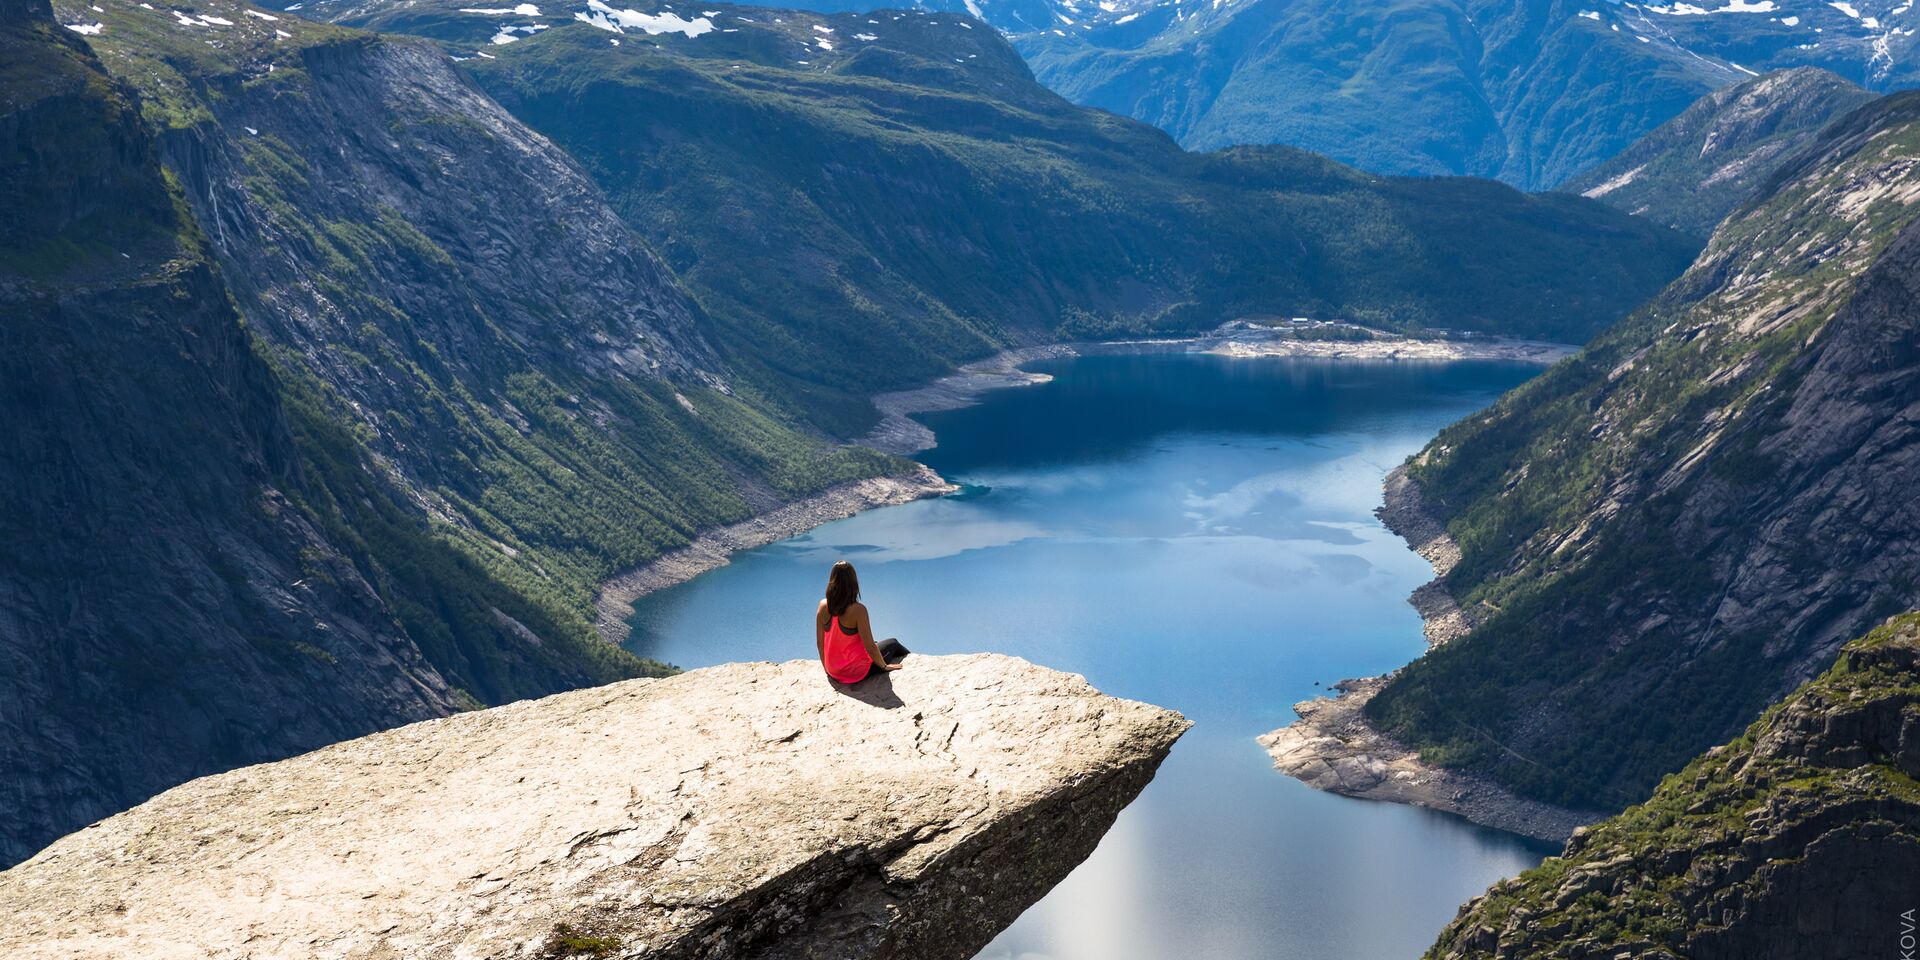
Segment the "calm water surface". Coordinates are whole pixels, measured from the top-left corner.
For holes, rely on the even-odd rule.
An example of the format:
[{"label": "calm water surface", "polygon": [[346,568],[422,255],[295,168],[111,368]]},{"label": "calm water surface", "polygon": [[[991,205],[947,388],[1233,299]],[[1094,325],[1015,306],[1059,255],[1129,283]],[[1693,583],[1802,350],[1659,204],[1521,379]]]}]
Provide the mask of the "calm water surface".
[{"label": "calm water surface", "polygon": [[1436,813],[1321,794],[1273,771],[1254,737],[1291,720],[1290,705],[1345,677],[1383,673],[1422,651],[1419,621],[1405,601],[1431,570],[1373,518],[1383,474],[1452,421],[1483,406],[1537,369],[1506,363],[1370,362],[1155,355],[1089,357],[1035,364],[1053,383],[991,393],[979,407],[926,416],[941,445],[921,458],[968,490],[959,496],[873,511],[737,557],[728,566],[642,600],[634,616],[633,651],[690,668],[726,661],[812,657],[811,615],[831,560],[854,560],[880,636],[897,635],[917,653],[1000,651],[1087,676],[1102,691],[1178,709],[1196,724],[1089,860],[982,953],[984,960],[1183,960],[1187,958],[1375,959],[1417,956],[1465,899],[1540,860],[1543,848]]}]

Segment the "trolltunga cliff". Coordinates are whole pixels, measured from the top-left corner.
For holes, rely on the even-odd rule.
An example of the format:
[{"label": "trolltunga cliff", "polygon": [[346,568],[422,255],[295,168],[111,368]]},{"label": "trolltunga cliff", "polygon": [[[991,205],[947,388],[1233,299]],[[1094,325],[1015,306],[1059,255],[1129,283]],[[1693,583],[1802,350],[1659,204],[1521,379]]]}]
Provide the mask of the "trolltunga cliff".
[{"label": "trolltunga cliff", "polygon": [[915,658],[908,669],[849,688],[832,687],[810,661],[726,665],[665,679],[628,681],[400,727],[290,759],[194,780],[70,836],[0,876],[0,954],[12,957],[614,957],[968,957],[1089,854],[1120,809],[1142,789],[1188,722],[1173,712],[1101,695],[1080,678],[995,655]]}]

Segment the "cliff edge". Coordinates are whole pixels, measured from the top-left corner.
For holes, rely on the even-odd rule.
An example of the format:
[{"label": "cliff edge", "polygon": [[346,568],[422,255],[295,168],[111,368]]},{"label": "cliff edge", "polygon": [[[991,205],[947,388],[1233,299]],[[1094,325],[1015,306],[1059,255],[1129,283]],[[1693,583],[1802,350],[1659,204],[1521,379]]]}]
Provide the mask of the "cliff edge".
[{"label": "cliff edge", "polygon": [[15,957],[560,957],[968,957],[1088,855],[1121,808],[1141,790],[1188,723],[1175,712],[1101,695],[1082,679],[997,655],[914,658],[907,669],[848,688],[828,683],[813,662],[731,664],[664,679],[633,680],[400,727],[290,759],[195,780],[70,836],[0,876],[0,954]]}]

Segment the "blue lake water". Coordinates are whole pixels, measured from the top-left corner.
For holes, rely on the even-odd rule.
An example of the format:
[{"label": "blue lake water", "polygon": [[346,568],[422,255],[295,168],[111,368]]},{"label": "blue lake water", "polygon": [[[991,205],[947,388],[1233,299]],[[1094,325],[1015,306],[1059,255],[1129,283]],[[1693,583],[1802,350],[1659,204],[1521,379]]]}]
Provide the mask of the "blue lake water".
[{"label": "blue lake water", "polygon": [[1164,354],[1084,357],[1032,365],[1056,378],[1046,385],[993,392],[973,408],[925,416],[941,444],[921,458],[967,491],[957,496],[872,511],[734,558],[733,564],[641,600],[634,615],[633,651],[690,668],[726,661],[812,657],[811,614],[833,559],[855,562],[879,636],[897,635],[916,653],[1000,651],[1087,676],[1102,691],[1181,710],[1195,725],[1089,860],[980,954],[987,960],[1181,960],[1185,958],[1415,958],[1466,898],[1540,860],[1542,847],[1429,811],[1320,794],[1274,771],[1253,738],[1292,719],[1291,705],[1341,678],[1386,672],[1420,654],[1424,641],[1406,597],[1431,570],[1373,518],[1383,474],[1453,420],[1480,408],[1538,368],[1494,362],[1375,362]]}]

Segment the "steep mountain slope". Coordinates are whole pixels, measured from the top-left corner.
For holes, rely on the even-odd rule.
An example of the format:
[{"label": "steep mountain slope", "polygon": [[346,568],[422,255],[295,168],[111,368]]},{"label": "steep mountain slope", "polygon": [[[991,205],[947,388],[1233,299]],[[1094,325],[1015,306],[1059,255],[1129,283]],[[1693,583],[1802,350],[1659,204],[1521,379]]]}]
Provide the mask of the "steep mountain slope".
[{"label": "steep mountain slope", "polygon": [[[59,8],[67,18],[98,17],[100,32],[87,38],[110,69],[147,94],[146,116],[230,283],[237,304],[306,404],[347,423],[444,536],[494,575],[566,612],[566,631],[586,638],[587,612],[601,579],[687,542],[697,529],[743,520],[756,508],[898,464],[879,456],[830,448],[752,403],[751,385],[734,382],[673,278],[566,155],[478,91],[431,44],[318,24],[233,3],[201,3],[193,16],[121,2],[98,13],[76,2]],[[475,694],[490,701],[515,692],[500,675]]]},{"label": "steep mountain slope", "polygon": [[1731,743],[1715,748],[1663,782],[1649,800],[1573,838],[1562,855],[1494,888],[1465,907],[1427,955],[1436,959],[1552,956],[1580,960],[1662,956],[1715,960],[1850,960],[1890,952],[1913,927],[1911,896],[1920,861],[1920,615],[1906,615],[1847,645],[1834,667],[1778,705]]},{"label": "steep mountain slope", "polygon": [[298,502],[312,493],[272,375],[255,355],[191,222],[182,218],[128,94],[111,83],[76,35],[55,26],[42,0],[0,2],[0,249],[0,490],[0,801],[0,865],[11,864],[57,836],[195,774],[277,757],[384,726],[451,712],[463,699],[398,625],[378,569],[318,526]]},{"label": "steep mountain slope", "polygon": [[[1011,36],[1043,82],[1073,100],[1149,121],[1194,149],[1253,143],[1282,143],[1320,152],[1364,169],[1391,174],[1465,174],[1494,177],[1527,189],[1545,189],[1614,155],[1705,93],[1778,67],[1818,66],[1879,91],[1915,84],[1914,8],[1903,0],[1827,3],[1816,0],[1736,0],[1664,4],[1575,0],[1336,0],[1324,3],[1299,0],[919,0],[920,9],[974,12]],[[836,12],[886,6],[853,0],[798,0],[793,6]]]},{"label": "steep mountain slope", "polygon": [[1920,209],[1920,92],[1879,99],[1828,127],[1817,144],[1777,175],[1766,199],[1724,222],[1695,266],[1658,299],[1571,359],[1440,435],[1407,469],[1462,550],[1444,585],[1477,627],[1398,673],[1366,708],[1371,720],[1436,761],[1480,771],[1539,798],[1590,806],[1623,806],[1701,749],[1740,730],[1768,702],[1824,667],[1844,640],[1894,611],[1920,606],[1920,513],[1911,494],[1920,476],[1920,232],[1911,224]]},{"label": "steep mountain slope", "polygon": [[1265,149],[1191,155],[1150,127],[1070,105],[1035,83],[1013,50],[990,30],[965,17],[892,13],[832,16],[720,6],[684,21],[670,11],[547,4],[536,14],[470,14],[447,3],[340,3],[304,6],[302,13],[425,33],[446,41],[489,94],[581,160],[633,226],[655,244],[716,323],[719,349],[748,363],[796,409],[855,436],[873,420],[866,393],[911,385],[994,346],[1074,335],[1201,329],[1242,314],[1343,316],[1400,328],[1427,325],[1582,340],[1664,281],[1689,244],[1669,232],[1561,198],[1530,198],[1492,184],[1464,181],[1412,182],[1374,178],[1294,150]]},{"label": "steep mountain slope", "polygon": [[1748,202],[1772,180],[1772,174],[1818,137],[1819,131],[1829,122],[1872,99],[1872,95],[1847,80],[1817,68],[1793,68],[1714,91],[1607,162],[1570,179],[1560,187],[1698,236],[1707,236],[1731,211]]},{"label": "steep mountain slope", "polygon": [[0,288],[7,302],[4,553],[0,558],[4,679],[0,863],[186,778],[457,710],[662,670],[601,641],[590,623],[599,579],[775,501],[901,464],[887,457],[829,447],[737,390],[672,278],[564,155],[475,90],[436,49],[226,4],[179,11],[121,3],[61,6],[57,28],[45,3],[20,8],[4,39],[4,185],[9,211],[0,242]]}]

